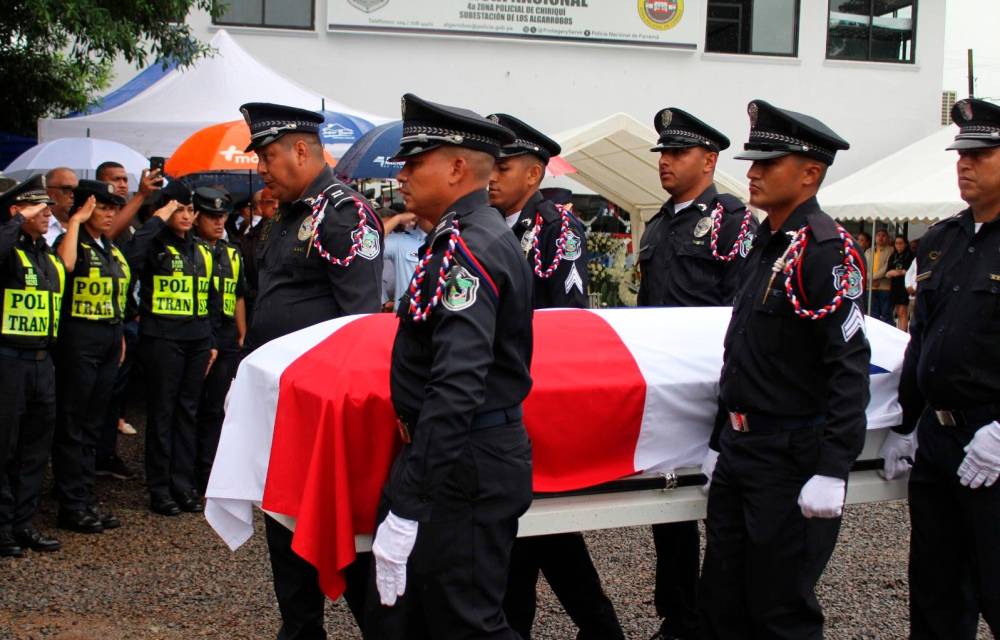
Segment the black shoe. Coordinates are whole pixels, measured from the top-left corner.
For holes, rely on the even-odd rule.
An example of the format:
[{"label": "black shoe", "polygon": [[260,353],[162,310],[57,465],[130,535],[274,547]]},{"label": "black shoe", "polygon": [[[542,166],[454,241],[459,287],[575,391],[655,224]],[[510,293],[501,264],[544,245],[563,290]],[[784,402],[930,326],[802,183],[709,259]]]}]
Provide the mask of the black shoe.
[{"label": "black shoe", "polygon": [[189,513],[201,513],[204,509],[200,496],[196,491],[192,491],[185,494],[175,496],[175,500],[180,509]]},{"label": "black shoe", "polygon": [[13,533],[13,537],[22,548],[28,548],[34,551],[41,552],[52,552],[57,551],[61,548],[61,544],[57,539],[48,537],[39,532],[34,526],[29,525]]},{"label": "black shoe", "polygon": [[59,528],[86,534],[101,533],[104,529],[99,519],[95,517],[86,510],[60,510],[57,519],[57,525]]},{"label": "black shoe", "polygon": [[172,498],[152,498],[151,500],[150,507],[151,511],[157,514],[165,516],[175,516],[180,515],[181,510],[177,503]]},{"label": "black shoe", "polygon": [[134,478],[134,474],[131,470],[117,454],[113,454],[106,458],[99,458],[96,462],[96,475],[101,476],[110,476],[122,480],[129,480]]},{"label": "black shoe", "polygon": [[0,557],[23,557],[23,550],[9,530],[5,529],[0,531]]},{"label": "black shoe", "polygon": [[99,520],[104,530],[119,528],[121,524],[120,520],[114,515],[108,512],[100,512],[95,505],[91,505],[86,508],[88,513]]}]

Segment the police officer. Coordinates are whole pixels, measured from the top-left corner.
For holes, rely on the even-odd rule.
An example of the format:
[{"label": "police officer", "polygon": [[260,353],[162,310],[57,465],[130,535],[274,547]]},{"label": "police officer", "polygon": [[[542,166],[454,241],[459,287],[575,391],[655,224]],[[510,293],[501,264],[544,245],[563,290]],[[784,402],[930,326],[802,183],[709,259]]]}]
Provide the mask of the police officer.
[{"label": "police officer", "polygon": [[83,533],[95,533],[120,526],[119,520],[112,514],[99,512],[95,486],[96,446],[120,363],[124,354],[123,321],[131,273],[125,257],[107,236],[116,214],[124,202],[111,184],[82,179],[74,191],[66,232],[57,241],[57,252],[66,266],[67,285],[62,308],[61,335],[57,349],[57,425],[53,453],[53,464],[56,494],[60,505],[58,523],[59,527]]},{"label": "police officer", "polygon": [[984,100],[969,99],[956,102],[951,115],[960,130],[949,149],[958,151],[957,171],[960,195],[970,208],[931,227],[921,240],[917,260],[916,306],[899,389],[904,424],[889,435],[881,453],[889,479],[906,471],[915,449],[914,428],[919,442],[909,482],[909,504],[912,529],[909,568],[911,637],[917,639],[975,639],[980,612],[995,637],[1000,637],[1000,484],[996,483],[1000,469],[1000,378],[996,364],[1000,355],[1000,221],[1000,107]]},{"label": "police officer", "polygon": [[140,301],[140,335],[139,356],[147,382],[146,475],[151,511],[164,516],[175,516],[183,512],[201,512],[203,508],[197,488],[195,474],[195,418],[203,382],[217,354],[209,311],[217,296],[211,282],[215,274],[211,248],[193,235],[192,229],[195,216],[188,187],[176,180],[161,191],[162,205],[124,247],[128,263],[139,283]]},{"label": "police officer", "polygon": [[813,590],[834,548],[840,524],[849,471],[864,443],[870,355],[862,307],[864,264],[858,245],[820,208],[815,195],[837,151],[850,145],[817,119],[756,100],[749,104],[751,131],[741,159],[754,161],[748,172],[750,204],[767,212],[743,269],[726,338],[720,388],[729,419],[716,438],[719,455],[709,489],[706,552],[699,596],[701,635],[707,638],[822,638],[823,616]]},{"label": "police officer", "polygon": [[[489,188],[490,204],[503,214],[518,240],[533,274],[533,308],[565,307],[584,308],[588,307],[587,286],[588,282],[585,228],[566,206],[558,206],[543,197],[539,190],[549,159],[562,151],[558,143],[515,117],[505,114],[492,114],[488,118],[512,131],[516,137],[515,142],[502,148],[491,178]],[[582,535],[577,532],[556,535],[519,538],[514,543],[503,609],[512,628],[525,640],[530,638],[536,607],[536,585],[540,569],[567,612],[580,629],[578,639],[597,638],[602,639],[625,638],[612,604],[604,592]]]},{"label": "police officer", "polygon": [[[250,351],[271,340],[319,322],[346,315],[380,311],[383,233],[380,220],[362,196],[336,179],[324,158],[318,130],[324,119],[314,112],[276,104],[248,103],[240,108],[251,130],[251,142],[246,150],[258,153],[258,172],[280,207],[271,220],[262,227],[257,248],[258,290],[256,305],[244,352]],[[277,637],[283,640],[326,638],[323,626],[324,596],[319,587],[316,569],[291,550],[292,532],[265,513],[266,532],[275,590],[283,623]],[[360,626],[363,613],[369,560],[365,553],[346,570],[347,586],[345,597]]]},{"label": "police officer", "polygon": [[217,448],[224,415],[224,401],[238,364],[240,351],[246,334],[246,312],[245,303],[246,281],[244,265],[239,249],[222,239],[225,232],[225,223],[230,213],[230,200],[222,191],[208,187],[199,187],[193,193],[193,204],[196,215],[195,232],[211,249],[216,272],[213,278],[213,286],[222,303],[212,310],[218,355],[204,383],[196,420],[196,457],[195,472],[198,491],[203,494],[206,488]]},{"label": "police officer", "polygon": [[[650,151],[660,153],[659,168],[661,185],[671,196],[648,223],[641,239],[639,257],[640,273],[639,306],[728,306],[732,304],[739,275],[757,228],[757,221],[737,197],[719,192],[714,183],[714,175],[720,152],[730,146],[729,138],[683,109],[671,107],[660,110],[654,117],[654,125],[659,135],[658,143]],[[700,540],[696,521],[657,524],[652,527],[656,557],[655,608],[663,621],[654,639],[682,638],[686,640],[698,637],[696,594],[699,569]],[[706,466],[713,464],[717,453],[710,449],[705,459]]]},{"label": "police officer", "polygon": [[406,161],[397,178],[408,210],[434,223],[409,289],[399,304],[400,323],[394,344],[391,368],[391,393],[404,443],[385,486],[373,548],[375,576],[366,629],[367,638],[518,638],[506,621],[502,607],[510,552],[517,530],[517,519],[531,503],[531,453],[520,406],[531,385],[529,370],[532,346],[531,273],[519,244],[497,211],[489,206],[486,189],[500,146],[515,142],[511,131],[470,111],[436,104],[407,93],[403,98],[403,133],[395,159]]},{"label": "police officer", "polygon": [[50,351],[58,334],[60,306],[65,277],[62,262],[49,249],[44,239],[50,221],[49,200],[43,175],[35,175],[0,196],[0,216],[4,221],[0,227],[0,289],[2,293],[0,324],[0,556],[21,556],[25,547],[42,553],[60,549],[59,541],[40,533],[31,522],[36,511],[55,426],[55,377]]}]

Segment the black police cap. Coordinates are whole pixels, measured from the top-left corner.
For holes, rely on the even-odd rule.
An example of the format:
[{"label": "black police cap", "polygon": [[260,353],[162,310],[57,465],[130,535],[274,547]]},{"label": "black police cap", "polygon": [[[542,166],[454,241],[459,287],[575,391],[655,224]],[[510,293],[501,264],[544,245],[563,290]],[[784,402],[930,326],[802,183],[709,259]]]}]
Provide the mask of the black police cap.
[{"label": "black police cap", "polygon": [[24,181],[14,186],[0,195],[0,213],[5,220],[11,205],[18,204],[36,204],[43,203],[52,205],[54,201],[48,195],[45,178],[43,174],[35,174]]},{"label": "black police cap", "polygon": [[734,157],[738,159],[755,161],[774,159],[790,154],[802,155],[832,166],[837,151],[849,149],[850,144],[822,122],[808,115],[776,107],[762,100],[754,100],[749,103],[748,110],[751,127],[748,142],[744,144],[745,152]]},{"label": "black police cap", "polygon": [[703,146],[714,152],[718,152],[730,147],[730,140],[725,135],[684,110],[674,107],[669,107],[659,111],[654,118],[654,127],[659,135],[658,144],[649,151],[659,152],[669,149],[678,149]]},{"label": "black police cap", "polygon": [[173,199],[182,205],[190,205],[192,202],[192,191],[190,187],[179,180],[174,180],[168,184],[159,191],[155,206],[157,208],[164,206]]},{"label": "black police cap", "polygon": [[500,151],[500,157],[510,157],[527,154],[535,155],[546,164],[552,156],[558,156],[562,149],[557,142],[514,116],[501,113],[487,115],[487,119],[508,129],[515,134],[515,142],[503,146]]},{"label": "black police cap", "polygon": [[402,97],[401,108],[403,127],[400,148],[390,161],[403,160],[446,144],[485,152],[495,157],[499,156],[501,147],[515,142],[515,135],[510,130],[467,109],[437,104],[408,93]]},{"label": "black police cap", "polygon": [[255,102],[243,104],[240,110],[250,129],[250,144],[246,147],[245,152],[249,152],[270,144],[286,134],[295,133],[318,134],[320,127],[324,121],[323,117],[315,112],[290,106]]},{"label": "black police cap", "polygon": [[125,199],[118,195],[113,184],[100,181],[85,179],[81,179],[73,192],[73,209],[75,210],[82,206],[91,195],[99,202],[116,206],[122,206],[126,203]]},{"label": "black police cap", "polygon": [[945,149],[956,150],[987,148],[1000,146],[1000,106],[984,100],[970,98],[957,101],[951,110],[951,118],[954,123],[959,126],[960,130],[953,143]]},{"label": "black police cap", "polygon": [[227,215],[230,211],[231,203],[231,199],[229,195],[217,189],[209,187],[197,187],[193,194],[192,201],[196,212],[212,216],[218,216]]}]

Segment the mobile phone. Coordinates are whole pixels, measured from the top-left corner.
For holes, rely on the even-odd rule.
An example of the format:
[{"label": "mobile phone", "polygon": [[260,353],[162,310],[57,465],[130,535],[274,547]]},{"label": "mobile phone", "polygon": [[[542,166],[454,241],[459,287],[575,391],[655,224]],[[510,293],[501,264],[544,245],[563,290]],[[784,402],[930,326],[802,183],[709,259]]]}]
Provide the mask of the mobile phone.
[{"label": "mobile phone", "polygon": [[166,159],[160,156],[154,156],[149,158],[150,164],[150,170],[159,170],[162,174]]}]

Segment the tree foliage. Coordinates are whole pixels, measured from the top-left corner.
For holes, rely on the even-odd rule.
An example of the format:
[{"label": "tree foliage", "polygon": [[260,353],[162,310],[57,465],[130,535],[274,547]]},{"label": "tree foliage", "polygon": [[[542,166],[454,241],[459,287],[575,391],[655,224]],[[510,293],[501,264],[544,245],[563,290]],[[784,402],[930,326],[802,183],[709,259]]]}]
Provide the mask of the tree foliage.
[{"label": "tree foliage", "polygon": [[218,16],[223,6],[210,0],[17,0],[5,4],[0,14],[0,82],[9,97],[0,113],[0,130],[26,135],[35,135],[37,118],[64,115],[69,112],[86,108],[108,86],[113,63],[120,56],[130,63],[142,65],[151,60],[172,60],[182,67],[211,52],[210,47],[194,38],[185,20],[191,9],[207,10]]}]

